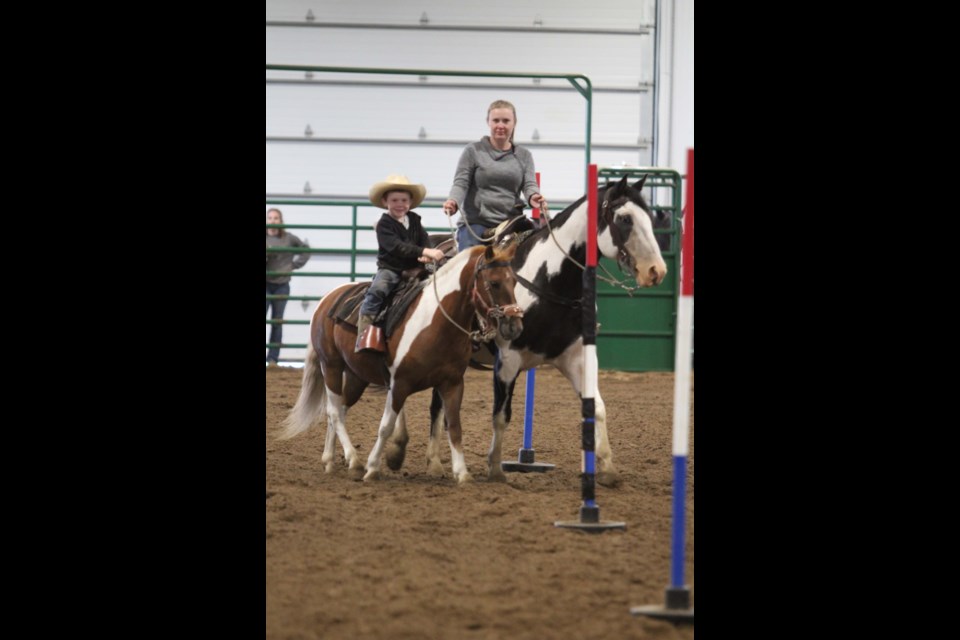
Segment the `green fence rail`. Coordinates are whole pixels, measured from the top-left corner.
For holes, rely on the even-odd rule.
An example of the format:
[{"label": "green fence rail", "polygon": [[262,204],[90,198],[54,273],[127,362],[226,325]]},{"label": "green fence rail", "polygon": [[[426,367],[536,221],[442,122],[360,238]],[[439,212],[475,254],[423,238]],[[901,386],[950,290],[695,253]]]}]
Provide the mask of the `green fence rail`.
[{"label": "green fence rail", "polygon": [[[601,281],[597,282],[598,321],[603,325],[597,337],[598,356],[602,367],[627,370],[672,370],[678,288],[679,259],[680,177],[676,171],[659,168],[606,168],[599,171],[600,182],[626,175],[649,174],[645,187],[672,190],[671,205],[654,208],[670,210],[673,223],[671,229],[657,232],[671,235],[670,250],[663,252],[668,269],[667,280],[652,290],[642,290],[631,296]],[[573,74],[405,69],[267,64],[266,71],[322,72],[354,74],[478,77],[567,80],[586,101],[584,189],[587,193],[587,168],[590,164],[592,133],[592,83],[585,75]],[[269,275],[344,277],[354,282],[358,277],[371,278],[374,273],[359,273],[356,269],[356,256],[376,254],[376,250],[356,249],[357,206],[371,206],[366,202],[272,199],[265,201],[270,205],[350,206],[352,210],[351,225],[269,225],[288,228],[306,228],[351,231],[351,247],[341,249],[312,249],[306,250],[279,248],[273,251],[306,252],[329,255],[350,255],[350,269],[348,273],[330,272],[268,272]],[[268,344],[266,348],[306,348],[306,344]],[[323,296],[285,296],[289,300],[320,300]],[[617,268],[613,262],[603,258],[600,262],[614,274]],[[428,232],[448,232],[449,229],[428,228]],[[279,324],[300,324],[305,321],[280,321]],[[643,326],[636,328],[623,323],[635,324],[638,318]],[[630,342],[643,345],[639,349],[630,347]],[[269,301],[283,296],[266,296]],[[630,362],[631,357],[642,359],[638,362]],[[423,203],[420,207],[440,206]]]},{"label": "green fence rail", "polygon": [[[660,251],[667,266],[667,275],[664,281],[656,287],[641,289],[630,294],[598,279],[597,286],[598,321],[601,326],[597,334],[597,346],[598,360],[602,368],[630,371],[673,371],[675,362],[676,334],[676,313],[679,289],[681,202],[682,193],[680,173],[672,169],[651,167],[607,167],[598,169],[598,178],[601,187],[626,175],[631,183],[646,175],[644,190],[649,189],[651,203],[667,200],[670,204],[652,205],[653,210],[670,213],[670,228],[655,232],[670,237],[668,249]],[[614,262],[604,258],[600,261],[614,274],[617,268]]]},{"label": "green fence rail", "polygon": [[[671,228],[654,230],[656,234],[670,236],[669,249],[662,252],[669,271],[666,281],[657,287],[628,292],[598,280],[597,287],[598,320],[602,326],[597,338],[598,354],[604,369],[637,370],[672,370],[675,335],[675,314],[678,291],[678,247],[680,176],[675,171],[655,168],[637,169],[600,169],[600,185],[626,174],[648,175],[645,185],[654,195],[656,189],[671,189],[671,205],[653,205],[654,210],[671,212]],[[267,205],[350,207],[352,211],[352,225],[300,224],[265,224],[265,228],[306,229],[336,229],[350,232],[350,245],[336,248],[295,248],[287,247],[267,248],[268,252],[303,253],[350,256],[350,269],[346,271],[315,272],[298,270],[289,272],[266,271],[266,276],[317,277],[330,277],[353,281],[372,278],[375,273],[357,271],[356,256],[376,255],[377,250],[357,248],[357,232],[371,229],[365,224],[357,225],[357,207],[372,207],[368,201],[341,201],[300,199],[296,201],[266,198]],[[265,295],[266,300],[320,301],[323,296],[289,295]],[[266,324],[309,325],[309,320],[266,319]],[[308,345],[293,343],[267,343],[266,347],[305,349]],[[614,261],[601,257],[600,262],[610,273],[617,274],[619,269]],[[430,233],[450,233],[449,227],[425,227]],[[572,203],[556,202],[552,208],[559,212]],[[422,203],[418,208],[438,208],[443,205]],[[639,327],[633,326],[637,317],[646,319]],[[629,319],[629,326],[623,327],[623,319]]]}]

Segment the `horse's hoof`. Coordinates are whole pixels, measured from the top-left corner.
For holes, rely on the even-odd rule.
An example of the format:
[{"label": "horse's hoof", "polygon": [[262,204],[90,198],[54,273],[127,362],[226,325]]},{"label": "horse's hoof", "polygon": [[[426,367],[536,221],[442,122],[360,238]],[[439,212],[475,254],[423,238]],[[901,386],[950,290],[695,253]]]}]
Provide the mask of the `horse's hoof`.
[{"label": "horse's hoof", "polygon": [[463,485],[473,483],[474,481],[473,477],[468,473],[470,472],[466,472],[460,476],[457,480],[458,485],[462,486]]},{"label": "horse's hoof", "polygon": [[502,470],[498,467],[492,467],[488,474],[488,482],[499,482],[503,483],[507,482],[506,476]]},{"label": "horse's hoof", "polygon": [[618,486],[620,482],[619,474],[615,471],[601,471],[596,474],[596,482],[602,486],[610,488]]},{"label": "horse's hoof", "polygon": [[333,472],[334,468],[334,464],[332,460],[328,462],[324,463],[324,469],[325,473],[329,474]]},{"label": "horse's hoof", "polygon": [[444,469],[441,463],[432,460],[428,461],[427,472],[428,475],[436,477],[444,477]]},{"label": "horse's hoof", "polygon": [[401,469],[405,458],[405,447],[401,447],[395,443],[387,444],[387,448],[385,452],[386,461],[389,468],[394,471],[397,471]]}]

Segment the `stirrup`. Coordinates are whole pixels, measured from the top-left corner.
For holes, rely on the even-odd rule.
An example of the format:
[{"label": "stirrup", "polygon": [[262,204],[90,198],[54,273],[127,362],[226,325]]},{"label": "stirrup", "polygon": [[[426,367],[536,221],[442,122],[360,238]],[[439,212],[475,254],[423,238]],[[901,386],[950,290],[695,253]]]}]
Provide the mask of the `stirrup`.
[{"label": "stirrup", "polygon": [[363,333],[358,336],[355,346],[355,354],[362,351],[385,352],[383,337],[383,332],[380,326],[371,324],[365,329]]}]

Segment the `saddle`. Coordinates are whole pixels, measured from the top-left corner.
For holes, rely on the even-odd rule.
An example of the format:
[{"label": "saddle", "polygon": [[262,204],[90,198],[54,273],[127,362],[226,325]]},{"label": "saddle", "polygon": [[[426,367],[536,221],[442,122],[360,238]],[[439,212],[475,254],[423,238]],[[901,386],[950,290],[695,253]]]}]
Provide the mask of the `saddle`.
[{"label": "saddle", "polygon": [[539,227],[532,220],[521,215],[516,217],[509,218],[495,227],[486,230],[481,234],[481,238],[485,239],[492,238],[501,238],[511,233],[518,234],[522,234],[523,232],[532,231]]},{"label": "saddle", "polygon": [[[410,304],[422,292],[430,273],[424,264],[401,271],[402,283],[388,296],[382,308],[371,325],[359,339],[363,348],[385,353],[385,340],[392,335]],[[327,316],[356,328],[359,318],[359,309],[371,282],[361,282],[348,289],[330,309]],[[444,252],[444,258],[439,261],[437,269],[456,253],[455,244],[450,234],[430,235],[431,246]]]}]

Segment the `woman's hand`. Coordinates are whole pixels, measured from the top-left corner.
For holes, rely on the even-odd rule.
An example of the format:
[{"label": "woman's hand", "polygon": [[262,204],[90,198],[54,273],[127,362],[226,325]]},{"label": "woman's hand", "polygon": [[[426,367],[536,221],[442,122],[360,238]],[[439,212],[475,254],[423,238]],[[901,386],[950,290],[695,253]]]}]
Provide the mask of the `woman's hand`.
[{"label": "woman's hand", "polygon": [[531,207],[539,209],[547,209],[547,204],[545,198],[541,194],[537,193],[532,196],[529,201]]},{"label": "woman's hand", "polygon": [[452,199],[447,199],[443,204],[443,209],[445,214],[449,216],[455,214],[458,210],[458,205],[456,201]]}]

